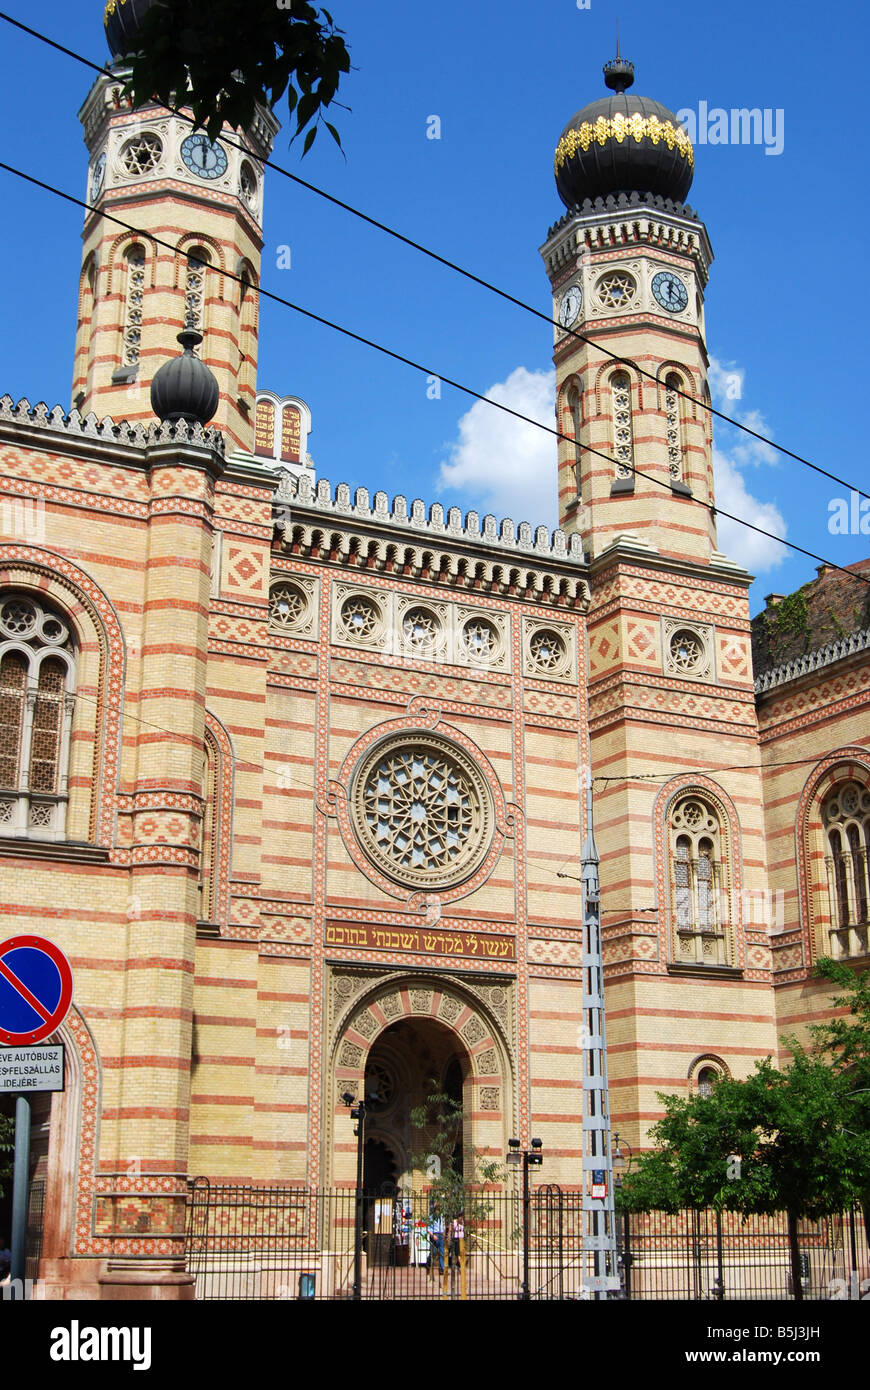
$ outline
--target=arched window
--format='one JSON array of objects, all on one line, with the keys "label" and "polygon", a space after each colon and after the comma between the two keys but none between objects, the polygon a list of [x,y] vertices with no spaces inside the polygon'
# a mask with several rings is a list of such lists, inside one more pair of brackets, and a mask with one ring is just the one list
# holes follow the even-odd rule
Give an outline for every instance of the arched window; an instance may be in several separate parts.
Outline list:
[{"label": "arched window", "polygon": [[258,297],[255,274],[246,262],[242,267],[239,288],[239,332],[238,351],[239,355],[238,388],[240,396],[246,397],[254,396],[256,389],[256,362]]},{"label": "arched window", "polygon": [[123,330],[122,363],[123,367],[137,367],[140,360],[145,282],[145,251],[141,245],[134,244],[125,252],[125,304]]},{"label": "arched window", "polygon": [[697,1086],[698,1094],[702,1096],[710,1096],[719,1079],[719,1074],[711,1067],[704,1067],[699,1072],[697,1076]]},{"label": "arched window", "polygon": [[870,788],[854,780],[836,783],[822,805],[822,818],[826,839],[826,864],[830,899],[833,952],[839,956],[862,954],[868,951],[868,927],[870,923],[870,794]]},{"label": "arched window", "polygon": [[74,703],[75,675],[75,649],[68,621],[34,597],[24,594],[6,594],[0,601],[0,834],[47,839],[62,839],[65,830],[70,732]]},{"label": "arched window", "polygon": [[684,388],[678,373],[672,372],[667,375],[665,385],[665,404],[669,473],[672,480],[682,481],[684,472],[684,444],[681,399],[680,393]]},{"label": "arched window", "polygon": [[709,1097],[720,1082],[730,1076],[729,1069],[721,1057],[710,1053],[700,1055],[693,1060],[688,1070],[689,1090],[699,1096]]},{"label": "arched window", "polygon": [[193,327],[204,333],[207,267],[210,262],[209,252],[200,246],[190,251],[187,257],[185,279],[185,327]]},{"label": "arched window", "polygon": [[203,753],[203,810],[199,888],[200,903],[198,920],[212,923],[216,916],[216,876],[217,870],[216,839],[216,807],[218,796],[219,754],[211,735],[207,731]]},{"label": "arched window", "polygon": [[704,964],[727,964],[728,888],[723,846],[724,839],[718,815],[701,796],[694,792],[676,800],[669,816],[672,910],[675,933],[675,957],[678,962]]},{"label": "arched window", "polygon": [[581,446],[580,442],[582,419],[581,396],[577,385],[573,384],[569,389],[567,402],[574,442],[574,468],[576,495],[578,499],[583,500],[582,491]]},{"label": "arched window", "polygon": [[616,480],[633,478],[634,461],[631,392],[631,381],[627,372],[619,371],[611,377],[614,458],[616,462],[615,475]]}]

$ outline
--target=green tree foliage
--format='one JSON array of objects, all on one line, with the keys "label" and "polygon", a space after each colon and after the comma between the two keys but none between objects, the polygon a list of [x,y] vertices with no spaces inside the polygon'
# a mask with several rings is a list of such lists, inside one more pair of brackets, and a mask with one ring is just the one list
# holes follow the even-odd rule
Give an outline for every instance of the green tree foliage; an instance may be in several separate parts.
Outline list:
[{"label": "green tree foliage", "polygon": [[[810,1028],[817,1054],[827,1060],[832,1069],[845,1082],[846,1110],[845,1126],[856,1138],[870,1134],[870,971],[857,972],[842,962],[823,957],[818,963],[817,974],[839,987],[840,993],[834,996],[833,1003],[849,1013]],[[866,1224],[870,1234],[870,1162],[865,1166],[860,1195]]]},{"label": "green tree foliage", "polygon": [[803,1297],[796,1223],[802,1218],[816,1219],[860,1201],[870,1155],[869,1135],[849,1128],[848,1078],[835,1074],[827,1064],[797,1049],[787,1070],[780,1071],[767,1059],[756,1063],[754,1073],[744,1081],[722,1080],[710,1095],[685,1099],[662,1096],[667,1114],[653,1127],[654,1152],[640,1157],[636,1170],[623,1179],[619,1203],[626,1210],[647,1210],[656,1206],[672,1212],[687,1207],[709,1207],[745,1213],[787,1213],[793,1287],[797,1298]]},{"label": "green tree foliage", "polygon": [[204,127],[213,140],[225,122],[236,128],[250,125],[258,102],[273,108],[286,93],[290,112],[295,116],[294,140],[307,128],[302,154],[309,151],[321,122],[341,147],[339,132],[323,115],[336,97],[341,77],[351,69],[342,31],[336,28],[331,14],[301,0],[292,0],[292,7],[277,0],[210,0],[206,6],[199,0],[157,0],[146,13],[139,34],[140,51],[129,58],[133,70],[126,89],[137,107],[155,98],[168,106],[175,104],[180,93],[188,92],[184,102],[191,107],[197,125]]},{"label": "green tree foliage", "polygon": [[[466,1182],[462,1167],[463,1108],[461,1103],[440,1089],[436,1081],[432,1080],[425,1104],[411,1111],[411,1123],[420,1133],[424,1149],[410,1158],[412,1167],[424,1175],[431,1200],[445,1220],[445,1230],[453,1219],[463,1215],[467,1226],[483,1220],[492,1208],[483,1195],[477,1195]],[[499,1180],[503,1171],[499,1162],[486,1160],[475,1151],[474,1158],[474,1183],[482,1188]]]},{"label": "green tree foliage", "polygon": [[10,1180],[13,1174],[14,1140],[15,1123],[11,1117],[0,1114],[0,1196],[4,1196],[4,1182]]},{"label": "green tree foliage", "polygon": [[860,1202],[866,1211],[870,1194],[870,1093],[870,974],[861,976],[836,962],[824,961],[819,972],[843,988],[836,1002],[850,1013],[812,1029],[815,1047],[811,1052],[790,1039],[791,1065],[779,1071],[769,1058],[756,1062],[754,1072],[743,1081],[722,1079],[711,1093],[688,1098],[660,1095],[666,1114],[650,1131],[655,1146],[623,1181],[618,1200],[623,1210],[678,1209],[704,1206],[746,1213],[787,1213],[793,1284],[796,1299],[802,1296],[796,1223],[802,1218],[816,1219]]}]

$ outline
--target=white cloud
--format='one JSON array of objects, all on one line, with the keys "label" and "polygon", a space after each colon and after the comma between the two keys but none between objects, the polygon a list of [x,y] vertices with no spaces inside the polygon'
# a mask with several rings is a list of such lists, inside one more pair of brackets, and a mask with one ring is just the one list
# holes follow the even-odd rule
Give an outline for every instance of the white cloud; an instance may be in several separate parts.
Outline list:
[{"label": "white cloud", "polygon": [[[557,525],[557,437],[477,400],[459,421],[458,437],[449,445],[449,457],[441,463],[437,491],[460,490],[470,493],[469,503],[481,511],[538,524]],[[503,381],[492,386],[485,396],[537,421],[551,429],[555,428],[555,375],[553,371],[531,371],[519,366]]]},{"label": "white cloud", "polygon": [[[774,447],[714,417],[714,432],[717,440],[713,452],[715,499],[718,506],[784,539],[787,529],[786,522],[775,504],[761,501],[748,491],[741,467],[777,466],[778,455]],[[785,548],[774,540],[720,516],[717,523],[718,548],[754,574],[761,574],[781,564],[787,553]],[[734,362],[725,362],[713,357],[709,364],[708,381],[715,406],[757,433],[770,436],[772,432],[761,412],[741,410],[738,403],[742,400],[746,370]]]},{"label": "white cloud", "polygon": [[[713,456],[716,505],[784,539],[786,533],[786,523],[778,509],[773,503],[764,502],[749,494],[742,474],[731,458],[714,447]],[[718,548],[753,574],[757,575],[781,565],[787,553],[786,548],[771,538],[760,534],[720,515],[717,519]]]},{"label": "white cloud", "polygon": [[708,369],[708,383],[713,401],[716,406],[733,414],[733,402],[742,400],[745,370],[734,363],[725,363],[711,356]]}]

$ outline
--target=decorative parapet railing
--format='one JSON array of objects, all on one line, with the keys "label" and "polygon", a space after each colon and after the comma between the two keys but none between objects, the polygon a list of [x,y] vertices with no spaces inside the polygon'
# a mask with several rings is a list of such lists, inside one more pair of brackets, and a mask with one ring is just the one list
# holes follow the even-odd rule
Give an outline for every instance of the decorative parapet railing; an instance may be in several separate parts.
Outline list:
[{"label": "decorative parapet railing", "polygon": [[561,560],[584,564],[582,538],[576,533],[569,535],[558,529],[551,533],[545,525],[533,527],[527,522],[514,523],[510,518],[499,523],[494,515],[486,514],[481,520],[477,511],[470,510],[463,521],[459,507],[444,508],[436,502],[429,507],[427,516],[425,504],[419,498],[409,503],[403,494],[395,495],[391,506],[386,492],[376,491],[371,502],[369,488],[357,487],[352,500],[350,486],[338,483],[333,496],[332,485],[324,478],[313,484],[310,475],[296,476],[287,471],[282,474],[275,496],[275,504],[289,503],[341,520],[373,522],[426,537],[428,542],[463,541],[516,554],[522,553],[539,560]]},{"label": "decorative parapet railing", "polygon": [[459,508],[425,504],[398,494],[391,503],[386,492],[377,491],[372,498],[367,488],[352,489],[343,482],[333,488],[325,478],[313,483],[309,473],[296,474],[283,471],[273,499],[277,526],[288,549],[370,569],[389,570],[414,577],[536,595],[545,602],[587,607],[590,598],[581,536],[520,523],[470,511],[463,517]]},{"label": "decorative parapet railing", "polygon": [[11,395],[0,396],[0,428],[4,422],[63,436],[66,441],[70,438],[104,442],[112,445],[142,450],[160,443],[174,443],[207,448],[223,456],[225,451],[225,441],[220,431],[214,428],[184,421],[168,422],[152,421],[132,424],[126,421],[115,422],[110,416],[101,420],[93,413],[83,416],[76,408],[67,413],[58,405],[50,409],[43,401],[33,405],[24,397],[16,404]]},{"label": "decorative parapet railing", "polygon": [[812,652],[765,672],[756,678],[754,686],[756,695],[760,695],[809,673],[822,669],[846,657],[870,649],[870,629],[865,627]]}]

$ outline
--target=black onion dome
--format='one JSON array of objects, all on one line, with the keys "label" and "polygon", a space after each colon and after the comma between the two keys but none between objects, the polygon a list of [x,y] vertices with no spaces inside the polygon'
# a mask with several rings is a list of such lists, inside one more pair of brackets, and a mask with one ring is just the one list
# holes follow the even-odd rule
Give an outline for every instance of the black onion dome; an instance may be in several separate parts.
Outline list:
[{"label": "black onion dome", "polygon": [[134,52],[142,20],[156,0],[108,0],[104,13],[104,27],[109,48],[113,58],[119,60],[124,58]]},{"label": "black onion dome", "polygon": [[193,352],[193,347],[202,342],[202,334],[192,328],[186,328],[177,336],[184,349],[183,353],[160,367],[152,380],[150,393],[152,408],[160,421],[175,421],[180,419],[204,425],[215,415],[219,400],[219,386],[214,374]]},{"label": "black onion dome", "polygon": [[568,209],[581,205],[586,200],[618,193],[649,193],[682,202],[691,187],[694,169],[693,145],[672,111],[657,101],[627,92],[634,80],[634,65],[619,57],[604,67],[605,81],[613,95],[593,102],[578,111],[563,131],[554,156],[557,191]]}]

